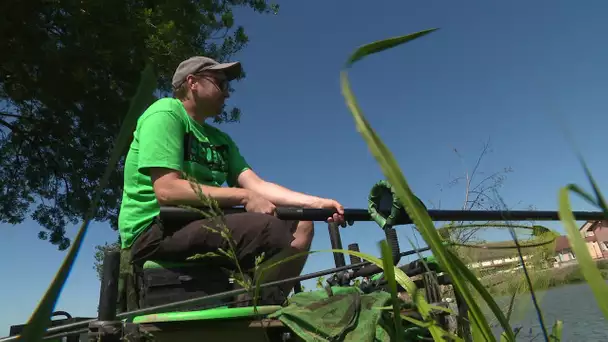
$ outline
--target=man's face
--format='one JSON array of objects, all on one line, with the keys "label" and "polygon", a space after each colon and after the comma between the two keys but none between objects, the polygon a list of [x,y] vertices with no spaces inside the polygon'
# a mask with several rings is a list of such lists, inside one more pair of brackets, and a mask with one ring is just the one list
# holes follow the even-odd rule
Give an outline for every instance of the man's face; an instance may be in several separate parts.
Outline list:
[{"label": "man's face", "polygon": [[214,116],[222,113],[224,107],[225,99],[229,97],[229,84],[224,74],[220,72],[216,72],[204,71],[204,72],[194,75],[191,82],[191,88],[196,105],[204,114]]}]

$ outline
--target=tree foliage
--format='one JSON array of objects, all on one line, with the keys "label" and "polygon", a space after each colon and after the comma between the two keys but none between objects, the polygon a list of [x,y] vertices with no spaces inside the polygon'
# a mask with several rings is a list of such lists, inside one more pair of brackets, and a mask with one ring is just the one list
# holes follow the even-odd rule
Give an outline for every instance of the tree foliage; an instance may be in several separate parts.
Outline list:
[{"label": "tree foliage", "polygon": [[[231,57],[247,44],[248,38],[243,27],[235,25],[233,10],[237,7],[248,7],[259,13],[274,13],[279,8],[262,0],[189,0],[160,1],[154,0],[96,0],[82,1],[34,0],[28,1],[6,0],[0,6],[5,19],[1,21],[0,61],[0,223],[19,224],[29,216],[44,228],[38,236],[64,250],[71,242],[65,235],[65,226],[83,218],[89,206],[93,190],[98,183],[137,84],[141,70],[147,61],[152,61],[157,73],[161,93],[170,91],[170,79],[178,63],[193,55],[206,55],[222,61]],[[109,221],[115,230],[122,189],[122,162],[104,194],[95,217],[96,221]],[[227,108],[218,121],[239,121],[239,108]]]},{"label": "tree foliage", "polygon": [[116,251],[120,251],[120,239],[118,239],[112,243],[104,243],[104,245],[97,245],[95,248],[94,260],[95,258],[93,269],[96,271],[98,279],[101,281],[103,272],[103,264],[105,257],[106,252]]}]

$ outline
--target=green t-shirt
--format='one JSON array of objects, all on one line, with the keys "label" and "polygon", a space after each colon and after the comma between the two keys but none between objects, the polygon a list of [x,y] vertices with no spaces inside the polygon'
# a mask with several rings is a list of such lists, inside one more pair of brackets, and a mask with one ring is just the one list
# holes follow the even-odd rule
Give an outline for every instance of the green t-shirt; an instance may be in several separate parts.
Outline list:
[{"label": "green t-shirt", "polygon": [[163,98],[152,104],[139,118],[134,133],[134,139],[130,146],[125,162],[124,179],[124,187],[118,225],[123,248],[129,248],[137,237],[145,230],[159,213],[160,208],[155,195],[148,168],[156,167],[167,168],[183,172],[202,184],[219,187],[226,183],[230,186],[237,186],[238,175],[249,167],[233,140],[225,133],[205,123],[201,125],[190,117],[185,110],[180,100],[171,98]]}]

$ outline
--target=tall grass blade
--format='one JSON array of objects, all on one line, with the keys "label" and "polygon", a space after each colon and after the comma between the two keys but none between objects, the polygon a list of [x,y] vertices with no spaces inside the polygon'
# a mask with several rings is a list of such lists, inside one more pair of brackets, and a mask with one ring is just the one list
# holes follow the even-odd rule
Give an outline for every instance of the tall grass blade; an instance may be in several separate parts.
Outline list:
[{"label": "tall grass blade", "polygon": [[[577,194],[590,203],[600,207],[608,219],[608,207],[604,198],[581,153],[575,149],[575,153],[584,170],[585,174],[592,186],[595,198],[576,185],[570,184],[560,189],[559,194],[559,208],[560,220],[564,223],[569,241],[576,257],[580,268],[595,297],[599,307],[606,319],[608,319],[608,302],[604,299],[608,298],[608,286],[604,280],[599,270],[594,263],[584,240],[580,234],[572,211],[568,192],[571,191]],[[561,327],[553,329],[560,329],[561,332]]]},{"label": "tall grass blade", "polygon": [[597,303],[605,318],[608,319],[608,301],[605,300],[608,298],[608,286],[605,282],[599,270],[593,261],[585,242],[580,234],[571,208],[568,191],[573,190],[573,186],[569,185],[560,189],[559,194],[559,210],[560,220],[564,223],[568,238],[577,260],[582,273],[589,285],[596,299]]},{"label": "tall grass blade", "polygon": [[[590,171],[581,154],[579,152],[577,155],[580,163],[581,163],[585,173],[592,186],[595,195],[595,199],[596,205],[600,207],[608,218],[608,207],[604,198],[595,180]],[[576,191],[585,198],[589,198],[591,197],[579,189]]]},{"label": "tall grass blade", "polygon": [[[511,237],[515,244],[517,251],[518,256],[524,275],[525,280],[528,287],[535,310],[536,311],[540,326],[544,338],[546,342],[549,342],[549,339],[543,315],[539,305],[532,281],[529,274],[524,258],[519,240],[513,227],[510,227],[509,230]],[[535,229],[535,232],[541,235],[548,233],[539,231],[539,229]],[[506,205],[500,196],[499,197],[502,206],[506,208]]]},{"label": "tall grass blade", "polygon": [[421,37],[431,33],[439,29],[437,28],[432,28],[407,35],[390,38],[368,44],[360,47],[351,55],[347,61],[346,67],[350,67],[351,65],[369,55],[387,50],[397,46]]},{"label": "tall grass blade", "polygon": [[511,295],[508,308],[507,311],[507,315],[506,317],[507,321],[510,321],[511,315],[512,315],[516,297],[517,295],[517,291],[514,291]]},{"label": "tall grass blade", "polygon": [[68,253],[54,278],[25,327],[21,336],[23,340],[30,342],[41,341],[46,329],[50,325],[51,315],[55,307],[58,298],[71,270],[87,231],[90,220],[95,216],[100,198],[104,189],[107,185],[112,172],[114,171],[126,144],[130,139],[133,124],[148,104],[156,87],[156,81],[152,67],[148,64],[142,72],[140,82],[135,95],[132,99],[129,110],[118,136],[102,178],[95,191],[91,205]]},{"label": "tall grass blade", "polygon": [[[501,310],[469,270],[445,247],[428,214],[416,199],[409,187],[401,171],[392,154],[377,135],[362,113],[351,90],[347,74],[344,69],[341,73],[341,86],[343,95],[354,119],[358,129],[388,180],[394,187],[397,195],[411,218],[440,264],[451,277],[454,283],[454,287],[460,292],[469,306],[472,320],[486,341],[496,341],[482,312],[464,281],[473,280],[476,288],[488,303],[503,327],[510,340],[514,340],[513,333]],[[407,42],[413,39],[400,38],[387,41],[381,41],[369,44],[373,47],[364,46],[355,51],[348,60],[353,61],[362,59],[365,55],[387,49],[396,46],[396,42]],[[414,39],[421,35],[413,34]],[[351,65],[347,62],[346,67]]]},{"label": "tall grass blade", "polygon": [[393,309],[396,341],[404,341],[400,309],[400,301],[398,297],[392,254],[391,250],[386,240],[382,240],[379,245],[382,257],[384,274],[389,289],[391,294],[391,300]]},{"label": "tall grass blade", "polygon": [[[509,341],[514,341],[515,337],[508,321],[504,315],[501,309],[487,290],[481,283],[475,274],[474,275],[461,260],[448,249],[446,252],[450,261],[454,267],[455,273],[449,273],[461,283],[467,294],[467,298],[461,289],[460,290],[468,304],[470,312],[475,312],[476,315],[479,310],[479,317],[473,316],[472,322],[476,324],[478,328],[482,330],[486,339],[488,334],[492,334],[488,323],[480,308],[477,304],[473,295],[468,290],[464,284],[468,283],[475,289],[491,310],[500,324]],[[470,296],[470,303],[468,299]],[[494,340],[493,336],[491,340]]]},{"label": "tall grass blade", "polygon": [[554,325],[552,331],[551,336],[551,340],[554,342],[560,342],[562,339],[563,322],[559,320],[557,320]]},{"label": "tall grass blade", "polygon": [[510,231],[512,238],[516,245],[519,259],[524,273],[525,279],[529,289],[532,301],[533,302],[543,336],[546,342],[549,342],[549,339],[544,320],[540,307],[537,300],[531,279],[528,272],[518,239],[513,228],[511,228]]},{"label": "tall grass blade", "polygon": [[[472,342],[483,341],[488,341],[488,340],[485,336],[482,330],[478,325],[477,321],[473,319],[473,316],[470,310],[468,313],[469,322],[471,322],[471,328]],[[501,342],[503,342],[502,339],[501,337]]]}]

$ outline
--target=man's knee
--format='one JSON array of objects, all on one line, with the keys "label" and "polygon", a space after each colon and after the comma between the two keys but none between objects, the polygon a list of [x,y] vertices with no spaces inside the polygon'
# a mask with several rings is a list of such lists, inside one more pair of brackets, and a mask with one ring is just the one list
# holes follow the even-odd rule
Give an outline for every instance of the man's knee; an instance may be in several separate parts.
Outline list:
[{"label": "man's knee", "polygon": [[314,222],[310,221],[299,221],[297,225],[296,233],[298,231],[299,231],[305,236],[311,239],[314,237]]},{"label": "man's knee", "polygon": [[303,250],[307,250],[310,249],[311,243],[313,239],[314,235],[314,223],[311,221],[298,221],[296,227],[294,234],[294,240],[292,244],[293,247]]},{"label": "man's knee", "polygon": [[275,217],[270,215],[254,213],[240,213],[240,214],[225,215],[228,226],[231,228],[232,237],[235,241],[239,260],[245,268],[253,267],[255,258],[264,253],[265,260],[273,257],[282,251],[290,248],[291,243],[294,238],[286,221],[282,221]]}]

